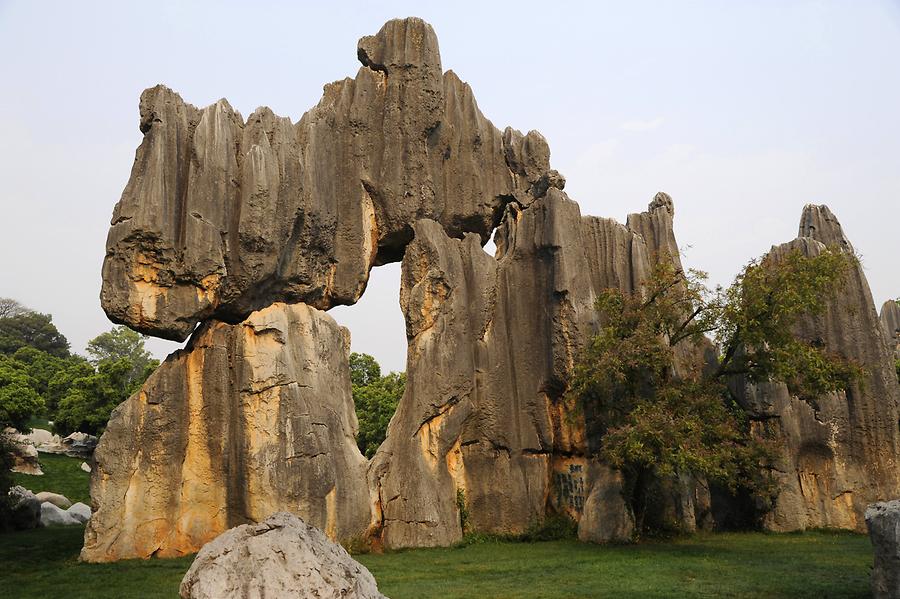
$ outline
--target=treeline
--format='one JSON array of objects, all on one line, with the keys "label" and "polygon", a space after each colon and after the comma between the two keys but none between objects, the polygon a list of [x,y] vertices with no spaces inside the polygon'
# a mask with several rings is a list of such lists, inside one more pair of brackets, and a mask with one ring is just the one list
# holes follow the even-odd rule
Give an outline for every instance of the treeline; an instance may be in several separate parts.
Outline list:
[{"label": "treeline", "polygon": [[53,431],[63,436],[76,431],[97,435],[103,431],[113,409],[137,389],[159,364],[144,347],[144,337],[128,328],[119,326],[99,335],[87,345],[87,358],[71,352],[68,340],[57,330],[50,315],[38,313],[9,298],[0,298],[0,429],[9,426],[26,431],[31,420],[41,418],[53,421]]}]

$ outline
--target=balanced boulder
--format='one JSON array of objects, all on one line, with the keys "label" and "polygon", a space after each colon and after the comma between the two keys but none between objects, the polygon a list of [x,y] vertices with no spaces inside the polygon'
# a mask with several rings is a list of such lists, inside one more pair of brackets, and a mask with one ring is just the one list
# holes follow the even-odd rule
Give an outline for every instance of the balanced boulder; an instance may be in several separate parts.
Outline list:
[{"label": "balanced boulder", "polygon": [[365,288],[372,265],[400,260],[417,218],[437,219],[452,236],[474,231],[486,242],[506,203],[514,199],[524,204],[549,186],[562,186],[562,177],[549,171],[547,143],[539,133],[500,132],[479,112],[471,88],[450,71],[443,72],[434,30],[419,18],[389,21],[377,34],[360,39],[356,53],[362,65],[355,76],[326,85],[322,101],[295,124],[262,107],[245,119],[224,100],[202,109],[190,105],[169,88],[158,86],[144,91],[140,101],[140,128],[144,135],[127,185],[113,215],[104,263],[101,303],[109,318],[141,332],[183,341],[200,321],[213,317],[235,323],[274,302],[303,302],[320,309],[356,302]]}]

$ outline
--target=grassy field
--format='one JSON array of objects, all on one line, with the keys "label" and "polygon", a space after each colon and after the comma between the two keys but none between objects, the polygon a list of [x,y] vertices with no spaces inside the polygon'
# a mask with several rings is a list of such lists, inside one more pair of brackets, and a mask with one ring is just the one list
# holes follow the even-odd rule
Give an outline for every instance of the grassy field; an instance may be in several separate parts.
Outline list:
[{"label": "grassy field", "polygon": [[73,502],[82,502],[90,506],[89,487],[90,474],[81,470],[79,465],[85,460],[59,455],[40,453],[39,459],[45,475],[41,476],[13,473],[15,484],[20,485],[35,493],[42,491],[49,491],[63,495]]},{"label": "grassy field", "polygon": [[[868,574],[873,554],[866,536],[827,532],[779,535],[756,533],[705,534],[675,540],[624,546],[596,546],[567,541],[537,543],[487,542],[457,548],[416,550],[355,556],[376,576],[381,591],[393,599],[438,597],[448,599],[468,597],[511,598],[650,597],[693,597],[808,598],[868,597]],[[53,528],[0,535],[0,587],[7,598],[44,598],[57,595],[94,598],[177,597],[178,586],[192,559],[128,561],[111,564],[84,564],[76,561],[82,539],[83,527]]]}]

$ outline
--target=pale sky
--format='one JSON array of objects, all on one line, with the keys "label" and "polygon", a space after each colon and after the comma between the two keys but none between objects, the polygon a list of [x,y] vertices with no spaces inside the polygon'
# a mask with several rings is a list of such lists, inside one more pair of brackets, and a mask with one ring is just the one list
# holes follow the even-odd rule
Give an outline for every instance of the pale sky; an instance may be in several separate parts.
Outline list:
[{"label": "pale sky", "polygon": [[[497,126],[540,130],[550,142],[552,165],[567,177],[567,191],[585,213],[624,220],[626,213],[643,210],[655,192],[663,189],[676,200],[675,232],[689,266],[709,271],[714,283],[728,283],[744,263],[796,235],[800,213],[805,203],[826,203],[836,213],[863,260],[877,306],[900,293],[898,215],[900,204],[900,5],[897,0],[694,2],[245,2],[49,2],[0,0],[0,193],[3,233],[0,237],[0,296],[14,297],[37,311],[48,312],[79,353],[89,339],[111,326],[99,306],[100,270],[111,212],[127,180],[139,142],[138,101],[141,90],[162,82],[199,107],[225,96],[245,117],[262,104],[295,121],[318,101],[324,83],[356,74],[356,39],[376,32],[389,18],[416,15],[433,24],[439,38],[444,66],[472,85],[481,110]],[[398,300],[399,264],[376,268],[365,296],[358,305],[330,312],[352,331],[353,349],[373,354],[387,371],[404,369],[406,342]],[[156,340],[150,346],[161,357],[178,345]]]}]

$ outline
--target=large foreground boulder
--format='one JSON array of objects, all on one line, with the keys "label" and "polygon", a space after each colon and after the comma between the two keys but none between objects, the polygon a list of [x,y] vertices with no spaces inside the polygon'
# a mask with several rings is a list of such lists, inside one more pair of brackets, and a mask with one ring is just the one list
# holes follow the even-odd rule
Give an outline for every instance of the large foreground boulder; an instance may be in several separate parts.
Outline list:
[{"label": "large foreground boulder", "polygon": [[193,553],[217,535],[239,524],[259,521],[277,511],[293,511],[338,541],[363,535],[370,521],[370,508],[365,476],[366,462],[355,443],[357,421],[350,390],[348,332],[325,313],[305,305],[274,304],[237,325],[209,323],[193,337],[187,349],[171,354],[137,393],[116,408],[96,450],[90,489],[95,510],[87,529],[81,558],[90,562],[153,556],[167,557]]},{"label": "large foreground boulder", "polygon": [[181,583],[180,592],[181,599],[255,599],[260,598],[381,599],[375,579],[367,569],[352,558],[341,546],[330,541],[323,532],[307,524],[292,514],[280,512],[259,523],[239,526],[222,534],[201,549]]},{"label": "large foreground boulder", "polygon": [[874,567],[872,571],[871,587],[874,599],[900,599],[900,499],[887,502],[877,503],[869,506],[865,514],[865,520],[874,551]]}]

